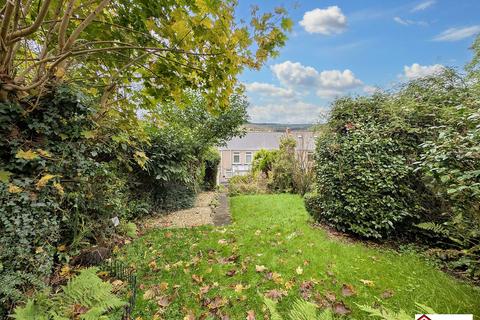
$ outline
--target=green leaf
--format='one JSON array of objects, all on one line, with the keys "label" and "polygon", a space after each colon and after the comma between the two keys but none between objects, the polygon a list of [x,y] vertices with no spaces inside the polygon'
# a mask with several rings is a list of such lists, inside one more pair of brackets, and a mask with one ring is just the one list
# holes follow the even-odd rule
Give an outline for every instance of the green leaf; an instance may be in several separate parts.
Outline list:
[{"label": "green leaf", "polygon": [[4,183],[8,183],[11,175],[12,175],[12,173],[8,171],[0,171],[0,182]]}]

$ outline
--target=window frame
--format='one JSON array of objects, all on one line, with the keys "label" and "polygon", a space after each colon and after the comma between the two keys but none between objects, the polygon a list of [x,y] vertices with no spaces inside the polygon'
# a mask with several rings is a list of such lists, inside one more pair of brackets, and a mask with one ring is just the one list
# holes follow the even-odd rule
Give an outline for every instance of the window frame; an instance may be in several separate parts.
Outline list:
[{"label": "window frame", "polygon": [[[241,164],[241,159],[240,152],[232,152],[232,164]],[[238,154],[238,162],[235,161],[235,158]]]},{"label": "window frame", "polygon": [[[245,164],[251,164],[253,161],[253,152],[249,151],[248,151],[246,152],[245,153]],[[250,161],[247,160],[247,156],[250,156]]]}]

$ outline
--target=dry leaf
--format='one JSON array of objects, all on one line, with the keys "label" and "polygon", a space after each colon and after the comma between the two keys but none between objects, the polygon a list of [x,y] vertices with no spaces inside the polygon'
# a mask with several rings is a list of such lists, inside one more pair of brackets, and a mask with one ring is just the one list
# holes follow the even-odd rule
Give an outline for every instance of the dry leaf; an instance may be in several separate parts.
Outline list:
[{"label": "dry leaf", "polygon": [[151,289],[146,290],[144,294],[143,295],[143,299],[145,300],[149,300],[153,299],[156,295],[156,293],[154,289],[153,288],[149,288]]},{"label": "dry leaf", "polygon": [[255,268],[256,272],[263,272],[267,270],[267,268],[263,265],[256,265]]},{"label": "dry leaf", "polygon": [[342,295],[346,297],[351,296],[356,294],[356,292],[353,286],[349,284],[343,284],[341,292],[342,292]]},{"label": "dry leaf", "polygon": [[374,282],[372,280],[368,280],[360,279],[360,283],[361,282],[365,285],[369,287],[370,287],[374,286]]},{"label": "dry leaf", "polygon": [[336,302],[333,306],[333,311],[335,314],[342,315],[346,315],[351,313],[351,311],[341,300],[340,302]]},{"label": "dry leaf", "polygon": [[163,282],[159,285],[159,289],[162,291],[166,291],[168,289],[169,285],[168,283],[164,282]]},{"label": "dry leaf", "polygon": [[227,270],[226,275],[230,277],[234,276],[237,272],[237,270],[233,269],[232,269],[228,271]]},{"label": "dry leaf", "polygon": [[326,299],[331,302],[335,302],[336,301],[336,297],[335,293],[334,293],[330,291],[328,292],[326,292],[325,295]]},{"label": "dry leaf", "polygon": [[219,241],[218,239],[218,244],[223,245],[229,244],[228,243],[228,241],[224,239],[220,239]]},{"label": "dry leaf", "polygon": [[288,291],[289,290],[295,285],[294,281],[290,280],[291,281],[288,281],[285,283],[285,287]]},{"label": "dry leaf", "polygon": [[37,181],[36,186],[37,189],[41,189],[41,188],[45,187],[48,182],[49,181],[57,176],[55,175],[49,174],[45,174],[44,176]]},{"label": "dry leaf", "polygon": [[255,314],[254,310],[249,310],[248,312],[247,310],[247,315],[246,320],[256,320]]},{"label": "dry leaf", "polygon": [[382,300],[383,299],[387,299],[393,296],[394,295],[394,291],[390,289],[387,290],[385,290],[381,295]]},{"label": "dry leaf", "polygon": [[166,296],[160,296],[156,301],[158,306],[165,308],[169,306],[171,302],[170,299]]},{"label": "dry leaf", "polygon": [[272,274],[272,279],[275,283],[279,284],[283,283],[283,278],[282,280],[281,274],[274,272]]},{"label": "dry leaf", "polygon": [[296,273],[299,275],[303,274],[303,268],[301,268],[300,266],[296,268]]},{"label": "dry leaf", "polygon": [[287,292],[282,290],[273,289],[268,291],[265,294],[266,297],[273,300],[278,300],[282,298],[282,297],[287,295]]},{"label": "dry leaf", "polygon": [[195,274],[194,274],[191,276],[194,281],[198,283],[202,283],[203,281],[203,277],[199,276]]}]

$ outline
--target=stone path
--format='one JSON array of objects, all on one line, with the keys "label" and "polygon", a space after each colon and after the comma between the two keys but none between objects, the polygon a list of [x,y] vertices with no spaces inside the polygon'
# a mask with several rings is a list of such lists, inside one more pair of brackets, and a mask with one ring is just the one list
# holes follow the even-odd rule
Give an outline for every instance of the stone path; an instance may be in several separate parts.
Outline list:
[{"label": "stone path", "polygon": [[204,225],[225,225],[231,222],[228,204],[228,199],[225,193],[219,194],[215,192],[202,192],[197,195],[195,207],[174,212],[167,215],[152,217],[142,222],[142,229],[163,228],[186,228]]}]

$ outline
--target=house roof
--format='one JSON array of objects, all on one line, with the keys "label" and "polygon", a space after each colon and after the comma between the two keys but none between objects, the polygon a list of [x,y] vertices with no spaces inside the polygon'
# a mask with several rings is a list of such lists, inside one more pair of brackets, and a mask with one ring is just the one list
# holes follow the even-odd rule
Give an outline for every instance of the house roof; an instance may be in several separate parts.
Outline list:
[{"label": "house roof", "polygon": [[[227,145],[219,148],[220,151],[230,150],[241,151],[243,150],[248,151],[253,151],[263,149],[271,150],[279,148],[281,138],[286,135],[286,133],[278,132],[248,132],[244,137],[236,137],[227,142]],[[289,134],[297,140],[297,150],[314,150],[315,146],[315,137],[313,132],[304,131],[300,132],[292,132]]]}]

